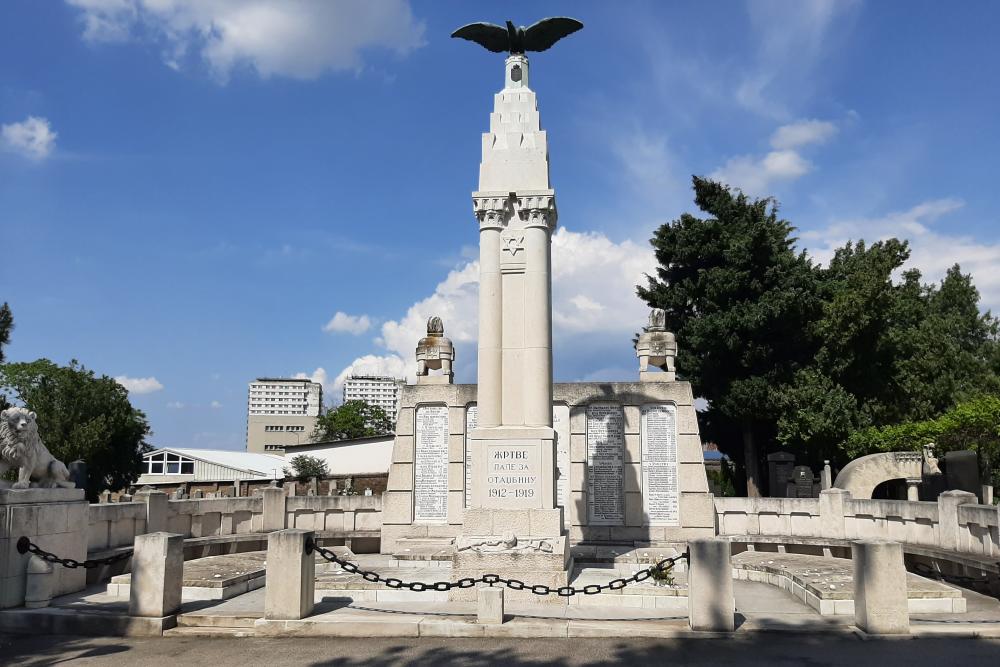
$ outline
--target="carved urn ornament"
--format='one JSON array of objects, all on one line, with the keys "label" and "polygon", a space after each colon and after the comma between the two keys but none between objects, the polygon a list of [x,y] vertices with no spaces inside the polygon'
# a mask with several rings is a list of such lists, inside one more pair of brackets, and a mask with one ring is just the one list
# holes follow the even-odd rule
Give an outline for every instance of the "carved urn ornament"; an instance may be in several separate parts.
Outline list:
[{"label": "carved urn ornament", "polygon": [[[660,309],[653,309],[650,314],[648,324],[639,336],[636,347],[636,353],[640,363],[640,378],[644,380],[652,380],[673,381],[675,377],[675,359],[677,351],[676,339],[673,333],[666,331],[666,319],[665,312]],[[663,375],[648,372],[651,365],[664,371]]]},{"label": "carved urn ornament", "polygon": [[444,336],[444,326],[440,317],[433,316],[428,319],[427,326],[427,335],[420,340],[416,348],[418,384],[430,376],[429,370],[440,370],[444,372],[440,377],[447,377],[448,384],[453,381],[453,363],[455,356],[454,346],[450,340]]}]

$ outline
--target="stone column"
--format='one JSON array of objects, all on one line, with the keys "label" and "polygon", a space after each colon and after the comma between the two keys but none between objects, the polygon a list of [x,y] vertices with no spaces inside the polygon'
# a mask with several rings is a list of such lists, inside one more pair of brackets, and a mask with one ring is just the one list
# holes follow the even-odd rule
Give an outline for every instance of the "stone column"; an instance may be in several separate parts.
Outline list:
[{"label": "stone column", "polygon": [[25,609],[42,608],[49,606],[52,596],[55,582],[54,569],[52,565],[36,555],[32,555],[28,561],[24,602]]},{"label": "stone column", "polygon": [[277,531],[285,528],[286,501],[286,495],[284,489],[277,487],[267,487],[262,490],[262,505],[263,509],[262,526],[262,530],[265,532]]},{"label": "stone column", "polygon": [[306,543],[314,537],[314,532],[298,529],[289,529],[273,532],[268,537],[265,592],[265,618],[275,620],[297,620],[307,617],[313,611],[315,591],[315,557],[313,553],[306,554]]},{"label": "stone column", "polygon": [[919,486],[923,480],[917,479],[906,479],[907,489],[907,500],[914,502],[919,501]]},{"label": "stone column", "polygon": [[730,632],[735,629],[735,605],[733,589],[731,549],[729,542],[718,538],[702,538],[689,541],[688,545],[690,558],[688,577],[688,598],[689,622],[691,629],[703,631]]},{"label": "stone column", "polygon": [[960,547],[960,528],[958,520],[958,506],[965,504],[975,504],[979,501],[975,494],[958,490],[949,490],[940,494],[938,498],[938,544],[942,549],[957,551]]},{"label": "stone column", "polygon": [[524,358],[522,383],[524,395],[524,424],[528,426],[552,426],[552,359],[550,245],[549,213],[547,209],[538,209],[539,203],[533,203],[527,213],[529,217],[524,230],[526,253],[526,268],[524,276]]},{"label": "stone column", "polygon": [[156,532],[137,536],[135,540],[131,568],[129,616],[160,618],[174,614],[180,609],[183,580],[183,535],[163,532]]},{"label": "stone column", "polygon": [[909,620],[906,576],[901,545],[893,541],[872,539],[852,542],[855,622],[859,629],[870,634],[909,634]]},{"label": "stone column", "polygon": [[141,491],[136,495],[136,499],[146,503],[146,533],[162,532],[167,529],[168,496],[164,493],[153,489]]},{"label": "stone column", "polygon": [[504,201],[482,200],[476,202],[476,211],[480,221],[480,262],[478,356],[478,428],[496,427],[500,424],[502,385],[502,281],[500,269],[501,235]]}]

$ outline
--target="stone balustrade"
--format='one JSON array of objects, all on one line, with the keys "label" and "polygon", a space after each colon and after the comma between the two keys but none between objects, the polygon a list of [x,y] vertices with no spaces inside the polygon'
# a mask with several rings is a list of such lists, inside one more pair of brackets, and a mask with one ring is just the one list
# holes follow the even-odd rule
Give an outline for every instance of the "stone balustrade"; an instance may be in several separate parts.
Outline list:
[{"label": "stone balustrade", "polygon": [[[279,489],[279,493],[271,494],[266,502],[262,496],[180,500],[167,501],[163,530],[190,538],[201,538],[260,533],[286,528],[301,528],[332,533],[377,532],[381,526],[381,496],[287,496]],[[89,505],[88,552],[95,553],[133,545],[136,536],[147,532],[147,526],[164,520],[146,514],[154,511],[153,505],[145,502],[95,504]],[[278,504],[271,515],[279,525],[265,525],[265,502]]]},{"label": "stone balustrade", "polygon": [[945,492],[935,503],[893,500],[852,499],[849,493],[837,488],[821,492],[821,498],[747,498],[723,497],[715,499],[718,535],[735,540],[739,538],[768,537],[786,538],[790,543],[829,540],[858,540],[881,538],[897,541],[904,545],[990,558],[1000,557],[1000,506],[974,504],[974,496],[955,491]]}]

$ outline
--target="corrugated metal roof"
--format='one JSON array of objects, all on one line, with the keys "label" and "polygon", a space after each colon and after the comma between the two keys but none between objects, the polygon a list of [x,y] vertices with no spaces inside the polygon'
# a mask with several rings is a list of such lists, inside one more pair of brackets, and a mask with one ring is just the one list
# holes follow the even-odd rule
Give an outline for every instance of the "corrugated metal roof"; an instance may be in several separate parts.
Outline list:
[{"label": "corrugated metal roof", "polygon": [[164,447],[151,452],[145,456],[158,452],[165,451],[196,459],[237,470],[271,476],[275,470],[280,476],[287,461],[284,457],[275,455],[225,450],[214,450]]}]

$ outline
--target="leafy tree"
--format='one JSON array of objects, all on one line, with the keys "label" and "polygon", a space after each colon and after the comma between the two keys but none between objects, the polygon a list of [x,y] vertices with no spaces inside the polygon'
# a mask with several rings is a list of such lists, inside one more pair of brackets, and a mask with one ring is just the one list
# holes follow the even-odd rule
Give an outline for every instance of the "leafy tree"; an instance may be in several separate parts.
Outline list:
[{"label": "leafy tree", "polygon": [[97,376],[73,359],[68,366],[60,366],[46,359],[26,363],[11,363],[0,366],[0,388],[36,413],[39,433],[43,441],[55,457],[66,462],[81,459],[86,462],[88,471],[87,497],[94,501],[102,490],[124,488],[135,482],[141,471],[143,454],[151,449],[145,440],[151,433],[145,414],[130,405],[127,390],[108,376]]},{"label": "leafy tree", "polygon": [[[771,199],[750,199],[720,183],[693,177],[695,204],[711,217],[701,218],[685,213],[680,218],[657,229],[651,241],[659,264],[655,277],[647,275],[648,285],[637,287],[637,294],[651,306],[665,310],[667,327],[678,336],[677,372],[691,381],[697,394],[709,400],[708,420],[712,423],[721,448],[735,458],[742,458],[745,467],[748,496],[760,495],[758,439],[772,436],[782,388],[792,383],[795,373],[813,360],[813,327],[821,308],[813,266],[805,254],[794,250],[793,226],[778,217],[777,204]],[[731,441],[716,434],[737,431],[743,444],[742,453],[726,447]]]},{"label": "leafy tree", "polygon": [[330,408],[319,417],[312,435],[313,442],[349,439],[382,435],[392,432],[394,424],[385,411],[362,400],[350,400],[336,407]]},{"label": "leafy tree", "polygon": [[930,442],[934,442],[939,452],[967,449],[977,450],[984,475],[995,486],[1000,486],[1000,395],[984,395],[962,403],[932,419],[908,422],[877,428],[873,427],[853,433],[847,438],[845,446],[846,452],[852,458],[878,452],[919,450]]},{"label": "leafy tree", "polygon": [[[291,471],[285,468],[285,476],[294,476],[302,478],[317,477],[323,477],[329,474],[327,462],[321,458],[307,455],[299,455],[294,457],[290,460],[291,466]],[[294,475],[289,473],[294,471]]]},{"label": "leafy tree", "polygon": [[5,360],[3,349],[5,345],[9,344],[11,331],[13,330],[14,326],[12,314],[9,305],[5,302],[0,308],[0,364]]}]

